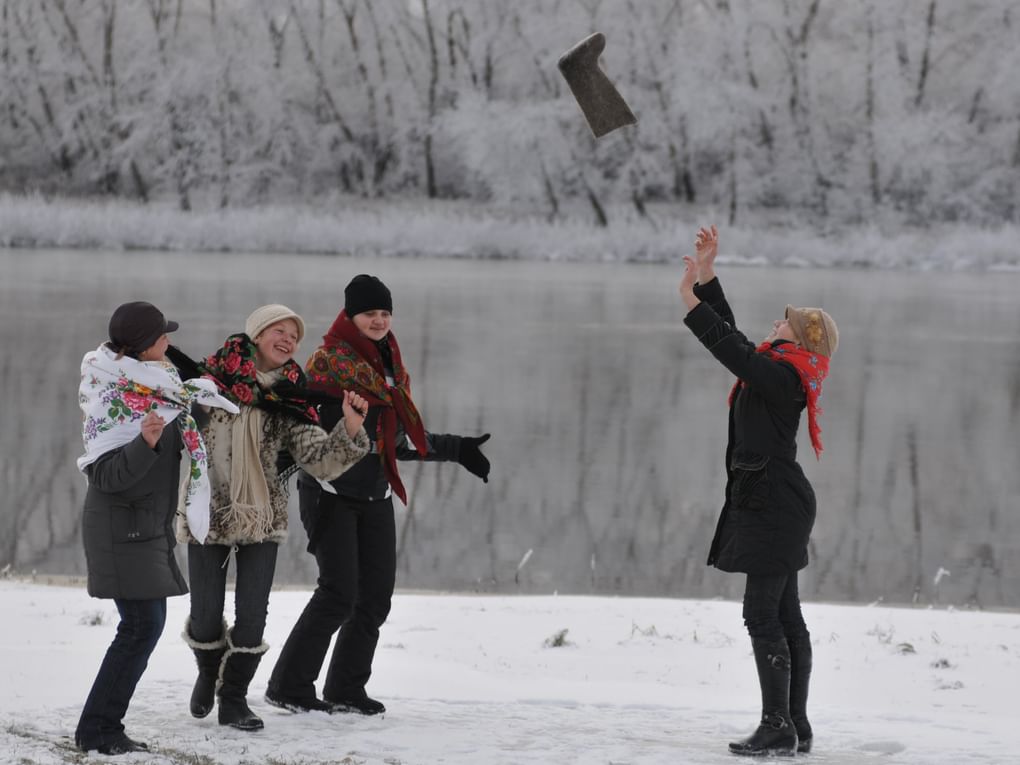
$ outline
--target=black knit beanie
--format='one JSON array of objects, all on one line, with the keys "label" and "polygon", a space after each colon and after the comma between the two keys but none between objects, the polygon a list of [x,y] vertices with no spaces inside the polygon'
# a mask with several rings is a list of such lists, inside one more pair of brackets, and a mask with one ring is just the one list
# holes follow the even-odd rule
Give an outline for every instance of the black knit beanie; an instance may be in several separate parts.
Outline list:
[{"label": "black knit beanie", "polygon": [[365,274],[361,274],[353,278],[344,290],[345,300],[345,312],[349,318],[359,313],[374,310],[386,310],[392,314],[393,310],[391,292],[377,277]]}]

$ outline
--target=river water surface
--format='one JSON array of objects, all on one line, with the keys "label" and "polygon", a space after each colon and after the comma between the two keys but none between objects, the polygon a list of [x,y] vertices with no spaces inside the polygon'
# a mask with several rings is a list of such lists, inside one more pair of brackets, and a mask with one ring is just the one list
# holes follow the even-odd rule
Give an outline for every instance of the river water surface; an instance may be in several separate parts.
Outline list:
[{"label": "river water surface", "polygon": [[[194,357],[210,353],[261,303],[283,302],[304,315],[309,333],[297,357],[302,364],[342,305],[343,285],[363,271],[380,276],[394,292],[394,326],[427,428],[435,432],[494,434],[485,448],[494,466],[485,485],[456,465],[402,463],[411,506],[398,509],[399,586],[459,590],[738,597],[743,579],[704,566],[723,492],[727,394],[733,379],[687,331],[677,291],[678,267],[415,259],[358,259],[314,256],[3,250],[0,254],[0,378],[4,391],[0,438],[0,567],[60,574],[83,573],[79,515],[86,483],[73,464],[82,449],[76,393],[81,356],[105,339],[109,314],[121,301],[149,299],[182,325],[174,340]],[[825,306],[840,325],[840,344],[824,394],[823,457],[817,462],[802,427],[801,460],[818,496],[818,519],[800,589],[806,599],[1020,607],[1020,276],[728,267],[719,271],[741,328],[757,340],[788,303]],[[276,575],[279,583],[312,584],[316,570],[296,515]]]}]

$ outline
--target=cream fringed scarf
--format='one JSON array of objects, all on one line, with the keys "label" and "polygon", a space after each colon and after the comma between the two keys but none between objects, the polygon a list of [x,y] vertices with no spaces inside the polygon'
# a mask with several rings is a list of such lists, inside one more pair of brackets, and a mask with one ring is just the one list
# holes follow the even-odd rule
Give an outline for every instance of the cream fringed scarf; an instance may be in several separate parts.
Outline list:
[{"label": "cream fringed scarf", "polygon": [[[274,515],[267,481],[260,457],[265,416],[263,410],[257,407],[241,405],[239,415],[232,421],[231,429],[230,507],[220,508],[228,524],[243,536],[249,538],[264,538],[273,532]],[[283,376],[276,370],[269,372],[256,372],[258,385],[268,389]]]}]

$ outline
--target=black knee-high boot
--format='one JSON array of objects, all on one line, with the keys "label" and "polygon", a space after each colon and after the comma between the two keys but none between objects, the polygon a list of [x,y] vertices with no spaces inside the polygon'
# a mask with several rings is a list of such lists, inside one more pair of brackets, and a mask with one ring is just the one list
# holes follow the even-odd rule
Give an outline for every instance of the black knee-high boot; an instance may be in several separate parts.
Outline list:
[{"label": "black knee-high boot", "polygon": [[229,725],[238,729],[248,731],[260,730],[264,727],[263,721],[251,711],[247,704],[246,697],[249,686],[264,653],[270,648],[265,642],[255,647],[239,647],[233,644],[230,634],[227,634],[227,649],[221,664],[217,694],[219,699],[218,720],[221,725]]},{"label": "black knee-high boot", "polygon": [[198,674],[190,700],[190,713],[197,718],[205,718],[214,706],[214,694],[222,659],[226,649],[226,625],[224,621],[220,638],[214,641],[202,643],[194,639],[191,634],[191,621],[190,616],[186,622],[182,637],[195,654],[198,670]]},{"label": "black knee-high boot", "polygon": [[798,745],[797,733],[790,715],[790,654],[786,639],[776,640],[751,639],[762,696],[762,715],[760,725],[751,736],[739,742],[729,743],[730,752],[742,755],[794,755]]},{"label": "black knee-high boot", "polygon": [[813,660],[810,636],[806,635],[788,640],[791,665],[790,694],[790,714],[798,735],[798,752],[805,753],[810,752],[813,739],[813,732],[807,717],[806,706]]}]

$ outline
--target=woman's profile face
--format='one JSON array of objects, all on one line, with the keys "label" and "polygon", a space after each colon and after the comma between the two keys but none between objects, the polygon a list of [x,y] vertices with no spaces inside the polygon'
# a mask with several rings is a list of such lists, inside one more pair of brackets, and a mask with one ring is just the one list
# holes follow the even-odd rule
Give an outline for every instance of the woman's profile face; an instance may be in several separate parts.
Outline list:
[{"label": "woman's profile face", "polygon": [[375,309],[359,313],[352,317],[352,321],[360,332],[371,340],[376,341],[383,339],[390,331],[392,319],[390,312],[382,309]]},{"label": "woman's profile face", "polygon": [[796,337],[788,320],[784,318],[774,322],[772,331],[766,336],[765,341],[770,342],[777,340],[785,340],[796,343]]},{"label": "woman's profile face", "polygon": [[300,335],[297,323],[292,319],[285,319],[271,325],[262,331],[254,341],[256,349],[256,367],[262,371],[270,371],[281,367],[293,356],[297,349]]},{"label": "woman's profile face", "polygon": [[155,361],[160,362],[164,361],[166,352],[169,345],[169,339],[167,334],[162,334],[155,342],[152,346],[139,353],[138,358],[141,361]]}]

